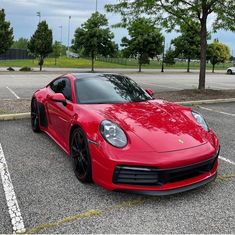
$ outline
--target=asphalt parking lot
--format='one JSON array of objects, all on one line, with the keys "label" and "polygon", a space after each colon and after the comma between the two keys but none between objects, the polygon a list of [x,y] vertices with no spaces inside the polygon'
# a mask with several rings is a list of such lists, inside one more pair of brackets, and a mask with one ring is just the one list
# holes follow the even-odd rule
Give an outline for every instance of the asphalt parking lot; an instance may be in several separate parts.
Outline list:
[{"label": "asphalt parking lot", "polygon": [[[14,73],[6,72],[0,72],[0,99],[9,99],[30,98],[34,91],[46,85],[53,79],[67,71],[56,71],[44,72],[32,72],[26,73],[12,72]],[[151,88],[155,91],[175,91],[185,89],[192,89],[197,88],[198,84],[198,72],[194,71],[190,73],[188,73],[181,71],[166,71],[165,73],[161,73],[159,70],[155,70],[145,71],[143,73],[139,73],[134,70],[125,70],[124,73],[133,79],[138,83],[144,88]],[[217,89],[235,89],[235,75],[227,75],[224,70],[220,72],[212,74],[211,72],[207,72],[206,84],[206,88]],[[108,72],[112,72],[123,73],[123,69],[122,71],[116,70],[108,70]],[[86,70],[76,70],[79,72],[86,72]],[[102,72],[102,70],[97,70],[97,72]]]},{"label": "asphalt parking lot", "polygon": [[[72,163],[62,150],[48,137],[44,134],[36,134],[31,131],[30,120],[8,121],[0,122],[0,141],[19,207],[25,229],[29,233],[235,233],[235,137],[235,103],[221,104],[205,105],[195,108],[205,116],[209,124],[217,133],[221,142],[221,155],[219,171],[219,175],[216,181],[196,190],[165,197],[148,197],[107,191],[93,184],[85,185],[78,182],[72,170]],[[0,182],[0,203],[1,207],[0,220],[0,233],[12,233],[13,227],[9,214],[9,209],[7,205],[2,184]]]}]

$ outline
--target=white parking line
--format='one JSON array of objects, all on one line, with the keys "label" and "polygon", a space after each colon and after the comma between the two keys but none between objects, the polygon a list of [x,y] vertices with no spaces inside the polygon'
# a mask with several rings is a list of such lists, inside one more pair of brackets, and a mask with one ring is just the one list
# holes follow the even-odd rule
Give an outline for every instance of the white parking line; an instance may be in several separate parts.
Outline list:
[{"label": "white parking line", "polygon": [[21,99],[20,98],[11,88],[7,87],[6,87],[17,99]]},{"label": "white parking line", "polygon": [[218,113],[226,115],[235,117],[235,114],[225,112],[212,109],[200,106],[199,105],[200,108],[205,110]]},{"label": "white parking line", "polygon": [[232,161],[228,159],[223,157],[224,156],[219,156],[219,160],[220,159],[233,165],[235,165],[235,163]]},{"label": "white parking line", "polygon": [[13,228],[13,232],[16,233],[21,233],[25,232],[25,229],[19,206],[17,201],[16,196],[8,168],[4,154],[1,144],[0,145],[0,170],[3,187],[5,194],[5,196],[11,221]]}]

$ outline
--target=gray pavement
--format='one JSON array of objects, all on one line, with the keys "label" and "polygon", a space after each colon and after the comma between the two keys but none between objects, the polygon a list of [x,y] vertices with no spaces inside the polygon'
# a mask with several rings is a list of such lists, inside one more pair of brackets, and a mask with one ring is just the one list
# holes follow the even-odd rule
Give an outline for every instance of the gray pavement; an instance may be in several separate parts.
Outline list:
[{"label": "gray pavement", "polygon": [[[77,181],[72,170],[72,165],[70,160],[60,148],[45,134],[36,134],[31,131],[30,120],[0,122],[0,140],[6,159],[25,226],[29,232],[40,233],[235,233],[235,166],[225,161],[220,160],[219,177],[216,181],[196,190],[166,197],[146,197],[135,195],[112,192],[107,191],[93,184],[89,185],[84,185]],[[217,133],[220,138],[221,146],[221,156],[235,163],[235,125],[235,117],[228,114],[235,114],[235,105],[233,103],[218,105],[202,105],[214,111],[205,110],[199,107],[194,108],[205,116],[209,124]],[[2,213],[0,213],[0,233],[8,233],[12,231],[1,184],[0,182],[0,205]],[[227,114],[218,113],[222,111]]]},{"label": "gray pavement", "polygon": [[[66,71],[58,69],[54,69],[42,72],[31,72],[27,73],[17,72],[0,72],[0,99],[16,99],[17,97],[22,98],[30,98],[35,90],[45,86],[53,79],[64,73],[69,72],[88,72],[84,69],[70,69],[72,70],[67,69]],[[126,74],[140,84],[144,88],[151,88],[156,91],[171,91],[185,89],[190,89],[197,88],[198,84],[198,71],[194,71],[190,73],[183,72],[182,70],[172,70],[162,73],[158,70],[146,70],[142,73],[135,72],[136,70],[127,69],[127,70],[110,69],[102,70],[100,69],[96,72],[114,72]],[[226,75],[224,70],[213,74],[208,72],[206,80],[206,88],[217,89],[235,89],[235,75]]]}]

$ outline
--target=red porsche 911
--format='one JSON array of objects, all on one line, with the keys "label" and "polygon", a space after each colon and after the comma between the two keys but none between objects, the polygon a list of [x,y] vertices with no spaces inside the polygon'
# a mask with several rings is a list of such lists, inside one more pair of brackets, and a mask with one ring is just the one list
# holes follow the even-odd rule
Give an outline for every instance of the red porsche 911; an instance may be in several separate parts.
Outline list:
[{"label": "red porsche 911", "polygon": [[213,130],[209,128],[202,115],[188,108],[159,99],[154,99],[150,90],[143,90],[132,80],[125,76],[116,74],[67,74],[53,80],[46,87],[36,91],[32,97],[31,114],[32,128],[34,132],[45,132],[73,159],[75,175],[82,182],[93,182],[109,190],[152,195],[165,195],[190,190],[203,185],[215,179],[217,174],[219,149],[219,142]]}]

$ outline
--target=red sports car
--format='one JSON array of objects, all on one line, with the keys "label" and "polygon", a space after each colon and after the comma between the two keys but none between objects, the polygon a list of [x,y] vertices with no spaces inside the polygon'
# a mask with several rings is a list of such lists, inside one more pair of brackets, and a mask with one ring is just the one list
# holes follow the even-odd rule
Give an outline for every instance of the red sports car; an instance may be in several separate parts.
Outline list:
[{"label": "red sports car", "polygon": [[32,127],[33,131],[38,132],[42,131],[48,134],[73,160],[76,177],[82,182],[94,182],[109,190],[154,195],[165,195],[193,189],[208,183],[216,178],[220,145],[215,133],[210,129],[202,116],[189,108],[185,107],[159,99],[153,99],[151,90],[143,90],[132,80],[125,76],[116,74],[67,74],[53,80],[45,87],[35,92],[32,98],[31,113]]}]

